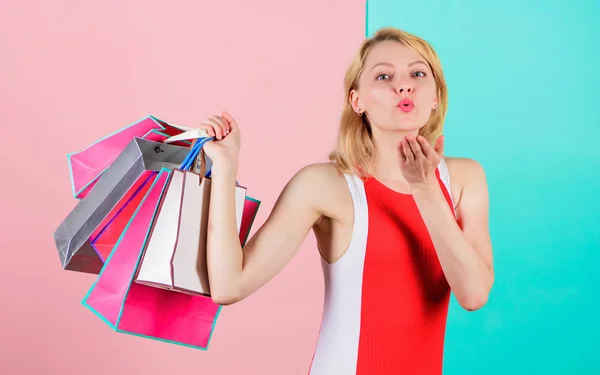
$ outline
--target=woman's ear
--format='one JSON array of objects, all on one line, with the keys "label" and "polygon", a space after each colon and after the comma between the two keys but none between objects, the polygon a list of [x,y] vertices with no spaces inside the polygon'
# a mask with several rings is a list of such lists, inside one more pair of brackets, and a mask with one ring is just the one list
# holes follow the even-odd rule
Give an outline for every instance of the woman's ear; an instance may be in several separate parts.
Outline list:
[{"label": "woman's ear", "polygon": [[350,105],[351,105],[353,109],[357,114],[362,114],[365,110],[363,104],[358,93],[354,88],[350,93],[349,98]]}]

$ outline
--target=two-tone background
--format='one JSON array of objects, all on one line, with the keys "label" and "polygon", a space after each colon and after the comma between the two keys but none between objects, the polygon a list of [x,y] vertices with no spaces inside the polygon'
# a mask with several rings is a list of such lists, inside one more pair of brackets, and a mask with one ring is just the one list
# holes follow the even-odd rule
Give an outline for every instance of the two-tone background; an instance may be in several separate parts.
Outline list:
[{"label": "two-tone background", "polygon": [[291,375],[307,373],[317,337],[323,298],[321,270],[313,236],[309,237],[291,263],[275,279],[246,300],[223,309],[207,352],[114,332],[80,303],[95,277],[61,270],[51,233],[73,207],[66,155],[148,114],[189,126],[224,109],[237,118],[243,133],[239,179],[262,204],[254,226],[262,225],[286,181],[303,165],[324,160],[334,144],[343,97],[343,72],[364,37],[382,26],[397,26],[428,39],[441,56],[449,87],[450,106],[445,130],[447,155],[475,158],[485,166],[490,188],[492,232],[497,280],[488,305],[474,313],[463,312],[453,298],[449,314],[444,374],[597,374],[600,366],[595,357],[600,351],[599,293],[600,233],[600,116],[597,91],[600,84],[600,3],[595,0],[504,2],[422,0],[418,1],[365,0],[249,1],[36,1],[20,2],[8,0],[0,5],[0,114],[2,175],[0,186],[0,374],[230,374]]}]

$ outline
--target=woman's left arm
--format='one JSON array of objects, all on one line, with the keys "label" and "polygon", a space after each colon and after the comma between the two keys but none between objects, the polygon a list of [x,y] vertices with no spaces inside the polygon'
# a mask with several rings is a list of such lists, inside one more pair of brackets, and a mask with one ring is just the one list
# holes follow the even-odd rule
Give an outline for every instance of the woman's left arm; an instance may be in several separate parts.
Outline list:
[{"label": "woman's left arm", "polygon": [[[411,190],[430,235],[446,278],[460,305],[467,310],[474,311],[486,304],[494,281],[494,271],[491,239],[489,229],[489,198],[487,182],[482,166],[473,159],[453,158],[447,162],[453,181],[458,183],[462,188],[457,204],[455,217],[444,195],[436,178],[431,178],[431,172],[423,174],[424,178],[411,184]],[[413,163],[413,168],[422,163],[415,163],[420,157],[425,157],[417,151]],[[425,144],[423,154],[431,154],[432,148],[428,150]]]}]

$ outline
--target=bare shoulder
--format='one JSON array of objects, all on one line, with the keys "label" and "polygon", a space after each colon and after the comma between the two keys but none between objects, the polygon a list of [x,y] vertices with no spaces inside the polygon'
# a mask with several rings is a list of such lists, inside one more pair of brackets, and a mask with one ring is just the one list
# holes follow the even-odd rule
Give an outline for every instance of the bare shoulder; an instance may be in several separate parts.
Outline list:
[{"label": "bare shoulder", "polygon": [[475,160],[467,158],[451,158],[445,157],[451,180],[455,180],[452,185],[456,184],[460,185],[460,200],[457,204],[456,210],[458,222],[465,236],[477,251],[493,273],[493,257],[492,244],[489,226],[489,195],[485,172],[483,166]]},{"label": "bare shoulder", "polygon": [[341,178],[342,175],[337,170],[332,163],[326,162],[321,163],[315,163],[309,164],[301,168],[296,174],[296,176],[301,176],[302,178],[309,179],[316,183],[330,182],[336,179]]},{"label": "bare shoulder", "polygon": [[465,182],[474,178],[476,179],[485,178],[485,175],[483,167],[479,162],[473,159],[464,157],[444,157],[450,173],[451,177],[459,180]]},{"label": "bare shoulder", "polygon": [[476,210],[482,210],[487,211],[488,203],[488,189],[486,175],[483,166],[476,160],[470,158],[460,157],[444,157],[450,174],[450,179],[452,186],[453,194],[457,197],[456,204],[458,213],[463,216],[469,212]]},{"label": "bare shoulder", "polygon": [[328,161],[323,163],[315,163],[304,166],[293,176],[289,183],[290,187],[302,191],[301,195],[305,197],[308,203],[323,216],[332,218],[337,216],[338,209],[335,208],[340,204],[345,204],[349,198],[349,194],[344,194],[347,189],[346,183],[343,174],[337,170],[333,164]]}]

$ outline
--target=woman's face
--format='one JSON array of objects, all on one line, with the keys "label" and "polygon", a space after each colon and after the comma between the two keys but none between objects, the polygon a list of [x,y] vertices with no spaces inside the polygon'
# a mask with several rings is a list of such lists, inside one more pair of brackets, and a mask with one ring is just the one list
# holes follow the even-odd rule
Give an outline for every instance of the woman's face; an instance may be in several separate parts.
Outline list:
[{"label": "woman's face", "polygon": [[350,99],[354,108],[367,113],[371,126],[386,131],[409,131],[418,130],[426,124],[437,102],[436,87],[432,72],[424,58],[417,52],[411,48],[397,42],[388,41],[380,43],[373,47],[366,59],[365,66],[358,83],[358,90],[351,92]]}]

